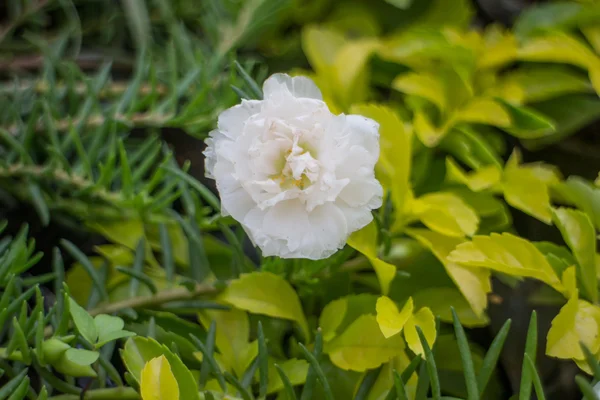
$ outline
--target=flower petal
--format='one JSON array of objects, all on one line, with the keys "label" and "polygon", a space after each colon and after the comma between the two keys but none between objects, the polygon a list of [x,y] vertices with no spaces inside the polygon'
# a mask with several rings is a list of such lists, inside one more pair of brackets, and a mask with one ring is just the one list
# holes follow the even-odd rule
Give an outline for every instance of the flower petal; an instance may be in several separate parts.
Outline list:
[{"label": "flower petal", "polygon": [[253,115],[259,112],[261,108],[262,102],[257,100],[242,100],[241,104],[232,107],[221,112],[218,118],[218,130],[224,135],[231,139],[233,139],[242,134],[246,121]]},{"label": "flower petal", "polygon": [[323,98],[319,89],[311,79],[301,76],[292,77],[286,74],[279,73],[273,75],[266,80],[263,85],[263,92],[265,98],[271,97],[280,93],[285,87],[294,97],[301,98],[308,98],[322,100]]}]

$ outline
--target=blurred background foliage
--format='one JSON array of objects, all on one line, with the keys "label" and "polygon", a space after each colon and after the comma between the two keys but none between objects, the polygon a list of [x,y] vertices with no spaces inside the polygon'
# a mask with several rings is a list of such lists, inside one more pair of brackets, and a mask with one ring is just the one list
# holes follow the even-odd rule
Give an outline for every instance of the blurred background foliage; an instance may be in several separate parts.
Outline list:
[{"label": "blurred background foliage", "polygon": [[[67,377],[50,385],[61,392],[79,396],[82,387],[100,391],[123,383],[118,371],[127,370],[126,383],[136,388],[141,369],[131,368],[131,348],[145,348],[144,360],[163,344],[182,359],[202,389],[217,389],[226,377],[215,366],[227,371],[228,390],[239,393],[261,385],[252,378],[265,354],[260,336],[272,362],[280,363],[295,385],[314,380],[316,398],[324,398],[297,342],[311,343],[305,331],[321,326],[327,356],[318,360],[336,398],[386,398],[393,383],[392,370],[406,371],[413,355],[425,352],[418,336],[400,338],[393,361],[356,359],[342,363],[334,356],[358,329],[373,328],[377,295],[384,294],[400,305],[414,302],[413,326],[419,325],[434,349],[439,381],[444,394],[468,399],[464,368],[449,306],[453,306],[468,332],[474,364],[479,371],[488,348],[509,317],[513,322],[496,371],[490,374],[484,399],[504,399],[522,390],[522,370],[531,310],[538,310],[539,333],[537,366],[549,399],[577,398],[576,373],[595,372],[578,347],[580,340],[594,353],[600,351],[597,278],[597,233],[600,228],[600,142],[597,135],[600,110],[600,5],[597,1],[449,0],[221,0],[193,1],[9,0],[0,5],[0,218],[8,222],[0,247],[7,266],[0,277],[4,302],[39,297],[29,308],[11,309],[3,315],[1,366],[9,378],[18,377],[24,360],[9,354],[40,347],[48,329],[68,334],[60,315],[72,315],[80,345],[102,354],[92,362],[102,379],[80,381],[58,361],[49,364]],[[376,223],[351,238],[348,247],[324,261],[264,259],[250,246],[240,225],[219,215],[213,184],[203,178],[203,142],[220,112],[244,98],[260,97],[260,82],[278,70],[313,77],[333,112],[360,113],[381,123],[382,154],[377,173],[387,191],[385,206],[376,213]],[[94,315],[118,313],[127,331],[141,335],[127,342],[122,362],[114,342],[106,347],[88,340],[68,306],[68,295]],[[240,286],[262,289],[276,301],[301,301],[302,309],[270,314],[229,299],[232,278]],[[417,374],[402,377],[420,393],[429,391],[429,372],[423,362]],[[44,362],[35,365],[30,399],[48,374]],[[258,268],[292,284],[290,293],[280,294],[282,283],[261,275],[244,275]],[[325,330],[330,313],[344,319]],[[280,381],[268,390],[285,399]],[[277,371],[269,364],[270,382],[277,381]],[[485,261],[476,261],[472,251],[486,253]],[[25,343],[12,339],[21,329]],[[240,333],[234,340],[224,334],[230,330]],[[468,239],[482,234],[489,242]],[[556,208],[565,204],[580,211]]]}]

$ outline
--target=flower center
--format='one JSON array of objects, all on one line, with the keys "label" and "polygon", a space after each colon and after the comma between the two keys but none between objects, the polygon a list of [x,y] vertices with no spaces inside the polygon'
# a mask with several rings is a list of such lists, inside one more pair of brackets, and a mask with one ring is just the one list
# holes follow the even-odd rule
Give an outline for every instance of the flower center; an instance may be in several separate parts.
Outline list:
[{"label": "flower center", "polygon": [[311,152],[299,145],[295,139],[293,147],[283,154],[283,165],[280,173],[274,176],[273,179],[279,182],[282,189],[287,189],[296,187],[302,190],[318,180],[320,169],[320,163],[312,156]]}]

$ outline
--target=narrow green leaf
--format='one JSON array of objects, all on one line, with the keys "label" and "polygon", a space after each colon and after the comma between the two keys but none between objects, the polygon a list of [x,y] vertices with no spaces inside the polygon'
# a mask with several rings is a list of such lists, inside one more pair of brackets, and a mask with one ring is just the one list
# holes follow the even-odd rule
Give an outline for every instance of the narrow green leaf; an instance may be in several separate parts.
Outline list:
[{"label": "narrow green leaf", "polygon": [[121,188],[125,197],[130,198],[133,194],[133,186],[132,173],[126,151],[122,140],[119,140],[118,145],[120,164],[121,162]]},{"label": "narrow green leaf", "polygon": [[47,204],[40,189],[39,185],[32,183],[28,183],[28,188],[32,203],[37,212],[41,222],[42,222],[43,226],[47,226],[50,221],[50,212]]},{"label": "narrow green leaf", "polygon": [[[131,277],[131,282],[136,281],[142,282],[153,294],[157,294],[158,290],[151,277],[142,272],[139,272],[135,270],[130,268],[117,266],[115,269],[120,272]],[[136,290],[137,292],[137,287]]]},{"label": "narrow green leaf", "polygon": [[408,382],[408,381],[412,376],[421,363],[422,359],[421,357],[417,355],[412,359],[410,363],[404,370],[401,375],[401,378],[403,382]]},{"label": "narrow green leaf", "polygon": [[[417,375],[418,378],[415,398],[426,398],[429,391],[430,383],[430,379],[427,366],[425,362],[420,363],[419,371]],[[418,354],[417,357],[421,357]]]},{"label": "narrow green leaf", "polygon": [[495,368],[503,347],[505,341],[510,330],[511,320],[507,319],[492,342],[485,356],[479,372],[477,381],[480,392],[483,393]]},{"label": "narrow green leaf", "polygon": [[318,379],[322,386],[327,400],[334,400],[333,394],[331,388],[327,379],[322,370],[316,357],[310,352],[306,348],[302,343],[299,343],[299,346],[303,354],[307,359],[313,370],[315,371],[317,379]]},{"label": "narrow green leaf", "polygon": [[228,382],[237,389],[240,395],[241,395],[243,400],[253,400],[253,398],[250,392],[245,388],[242,385],[232,374],[226,371],[223,375],[226,381]]},{"label": "narrow green leaf", "polygon": [[257,332],[258,342],[259,382],[259,394],[260,398],[265,398],[267,394],[268,382],[268,351],[265,337],[262,324],[259,320],[258,325],[258,330]]},{"label": "narrow green leaf", "polygon": [[[206,339],[205,344],[206,350],[210,357],[213,357],[215,344],[216,334],[216,322],[213,320],[210,325]],[[208,379],[209,374],[211,371],[211,362],[203,362],[200,372],[199,383],[199,387],[204,387]],[[209,357],[205,354],[203,355],[205,356],[204,361]]]},{"label": "narrow green leaf", "polygon": [[0,400],[6,399],[21,383],[25,378],[29,370],[25,369],[22,371],[9,381],[0,388]]},{"label": "narrow green leaf", "polygon": [[479,400],[479,391],[471,353],[468,341],[464,329],[461,324],[458,316],[454,308],[451,307],[454,328],[463,367],[463,371],[468,395],[468,400]]},{"label": "narrow green leaf", "polygon": [[8,398],[8,400],[23,400],[29,391],[30,378],[26,376]]},{"label": "narrow green leaf", "polygon": [[593,373],[595,383],[596,382],[600,382],[600,364],[596,358],[595,355],[590,352],[589,348],[582,343],[580,341],[580,345],[585,356],[587,362],[590,369]]},{"label": "narrow green leaf", "polygon": [[141,237],[136,246],[134,261],[131,271],[132,275],[129,286],[129,297],[132,298],[138,295],[139,285],[140,281],[135,277],[138,276],[143,275],[143,270],[146,253],[146,247],[145,238]]},{"label": "narrow green leaf", "polygon": [[287,396],[287,400],[297,400],[297,397],[294,389],[291,383],[291,382],[283,370],[279,365],[275,363],[274,366],[283,384],[285,392]]},{"label": "narrow green leaf", "polygon": [[243,81],[244,81],[251,91],[255,99],[262,100],[263,96],[263,93],[261,89],[254,79],[251,77],[239,63],[236,59],[234,62],[235,67]]},{"label": "narrow green leaf", "polygon": [[90,277],[93,284],[103,300],[108,300],[108,295],[106,289],[98,273],[86,255],[76,246],[71,242],[65,239],[61,239],[60,243],[70,254],[77,261],[78,261]]},{"label": "narrow green leaf", "polygon": [[542,383],[536,368],[535,364],[529,356],[525,353],[524,357],[527,367],[530,371],[532,375],[533,380],[533,384],[536,394],[538,400],[545,400],[545,396]]},{"label": "narrow green leaf", "polygon": [[367,399],[370,391],[378,377],[378,376],[381,371],[381,367],[368,371],[363,378],[354,398],[354,400],[363,400]]},{"label": "narrow green leaf", "polygon": [[429,376],[430,376],[432,394],[434,400],[441,400],[441,389],[435,361],[432,350],[431,349],[424,334],[419,326],[417,326],[416,329],[423,347],[425,355],[425,359]]},{"label": "narrow green leaf", "polygon": [[596,393],[594,389],[586,379],[582,376],[579,375],[575,377],[575,381],[579,387],[584,396],[584,400],[600,400],[600,398]]},{"label": "narrow green leaf", "polygon": [[213,372],[221,388],[225,391],[226,389],[226,384],[225,379],[222,373],[218,364],[214,358],[211,353],[209,353],[204,345],[198,338],[191,334],[189,335],[196,347],[203,353],[203,357],[209,362]]},{"label": "narrow green leaf", "polygon": [[[408,397],[403,380],[396,370],[394,370],[394,387],[390,390],[390,394],[387,399],[385,400],[408,400]],[[391,394],[395,394],[395,397],[390,397]],[[419,357],[420,360],[420,356]]]},{"label": "narrow green leaf", "polygon": [[[306,381],[303,388],[301,396],[301,400],[311,400],[314,387],[317,378],[316,374],[316,370],[310,365],[308,371]],[[320,357],[323,349],[323,340],[320,328],[316,333],[313,353],[316,358]]]},{"label": "narrow green leaf", "polygon": [[166,170],[180,179],[184,180],[191,187],[196,190],[199,194],[206,202],[210,206],[215,210],[219,210],[221,209],[219,200],[212,192],[194,178],[186,174],[180,170],[169,167],[162,167]]},{"label": "narrow green leaf", "polygon": [[[532,360],[536,360],[537,346],[537,315],[534,310],[532,313],[528,330],[525,348],[525,355],[529,356]],[[531,369],[527,367],[526,359],[524,358],[522,366],[521,382],[520,386],[519,397],[521,399],[529,399],[531,395],[531,391],[533,376]]]},{"label": "narrow green leaf", "polygon": [[159,229],[159,234],[161,249],[162,261],[162,265],[165,270],[166,277],[167,281],[171,283],[174,281],[175,273],[175,268],[173,255],[172,250],[172,246],[167,227],[163,222],[158,225]]}]

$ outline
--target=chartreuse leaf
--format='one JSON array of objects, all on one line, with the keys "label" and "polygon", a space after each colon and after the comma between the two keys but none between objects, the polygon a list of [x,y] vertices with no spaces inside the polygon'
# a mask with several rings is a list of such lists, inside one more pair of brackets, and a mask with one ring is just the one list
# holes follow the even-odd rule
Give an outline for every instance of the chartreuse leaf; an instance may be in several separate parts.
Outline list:
[{"label": "chartreuse leaf", "polygon": [[499,272],[520,277],[529,277],[537,279],[551,286],[559,292],[564,292],[565,288],[552,267],[542,253],[528,240],[507,233],[499,234],[493,233],[489,236],[474,236],[472,241],[460,244],[448,255],[447,260],[466,266],[487,268]]},{"label": "chartreuse leaf", "polygon": [[436,338],[436,328],[435,317],[429,308],[423,307],[408,319],[404,327],[404,335],[406,342],[411,350],[418,355],[424,356],[424,350],[416,328],[419,327],[422,331],[430,347],[432,346]]},{"label": "chartreuse leaf", "polygon": [[556,129],[554,122],[549,119],[541,113],[527,107],[514,105],[507,101],[499,100],[509,113],[511,121],[510,126],[504,129],[506,131],[510,133],[514,136],[523,139],[535,139],[548,136],[554,133]]},{"label": "chartreuse leaf", "polygon": [[388,293],[390,285],[396,274],[396,267],[393,265],[383,261],[377,257],[377,228],[375,222],[371,222],[370,224],[358,231],[353,233],[346,243],[364,255],[368,258],[375,271],[381,287],[381,290],[384,295]]},{"label": "chartreuse leaf", "polygon": [[384,337],[388,338],[395,335],[401,331],[408,320],[412,316],[413,308],[413,300],[409,296],[409,298],[404,305],[401,311],[399,311],[397,306],[391,299],[386,296],[382,296],[378,298],[376,306],[376,319],[380,329]]},{"label": "chartreuse leaf", "polygon": [[579,343],[584,344],[591,352],[596,353],[600,350],[600,308],[584,300],[578,299],[578,292],[575,285],[575,268],[571,267],[563,273],[563,283],[569,288],[568,292],[570,297],[566,305],[563,306],[553,321],[547,337],[547,342],[546,353],[551,356],[559,358],[573,359],[581,361],[585,360],[585,355]]},{"label": "chartreuse leaf", "polygon": [[473,209],[469,206],[459,197],[453,193],[449,192],[437,192],[424,195],[413,202],[413,211],[420,219],[422,223],[432,230],[448,236],[455,237],[472,236],[477,230],[479,222],[479,218]]},{"label": "chartreuse leaf", "polygon": [[148,361],[143,368],[141,374],[140,391],[143,400],[179,400],[179,387],[171,369],[169,362],[164,356],[159,356]]},{"label": "chartreuse leaf", "polygon": [[330,357],[333,364],[342,369],[362,372],[371,369],[378,367],[404,351],[404,342],[399,334],[386,339],[381,331],[374,315],[362,315],[357,319],[343,332],[332,340],[325,344],[324,350]]},{"label": "chartreuse leaf", "polygon": [[553,189],[559,193],[567,202],[576,206],[587,214],[591,219],[597,230],[600,230],[600,188],[581,178],[577,177],[569,177],[566,181],[554,186]]},{"label": "chartreuse leaf", "polygon": [[436,317],[439,317],[441,321],[451,323],[452,321],[451,307],[455,309],[462,325],[466,327],[479,327],[488,325],[489,319],[485,313],[480,316],[476,315],[471,306],[459,290],[451,287],[434,287],[422,290],[413,295],[415,308],[428,307]]},{"label": "chartreuse leaf", "polygon": [[477,67],[481,69],[489,69],[498,68],[514,61],[517,56],[518,43],[512,32],[503,28],[498,25],[489,25],[485,30],[479,52],[479,56],[477,60]]},{"label": "chartreuse leaf", "polygon": [[549,192],[548,187],[548,183],[540,179],[536,169],[525,166],[519,165],[518,156],[515,152],[511,157],[507,163],[504,171],[502,185],[504,196],[508,204],[548,224],[552,222],[552,217]]},{"label": "chartreuse leaf", "polygon": [[324,341],[328,341],[335,337],[337,328],[341,325],[345,317],[348,306],[348,302],[347,298],[340,298],[342,299],[337,299],[327,304],[324,308],[319,318],[319,325],[322,335]]},{"label": "chartreuse leaf", "polygon": [[596,265],[596,235],[594,227],[589,217],[584,213],[578,210],[563,208],[558,208],[553,211],[554,222],[561,232],[563,238],[573,253],[577,261],[577,277],[580,285],[585,296],[594,303],[598,301],[598,291]]},{"label": "chartreuse leaf", "polygon": [[455,112],[452,117],[452,124],[462,122],[483,124],[495,126],[502,128],[508,128],[511,124],[511,116],[503,106],[497,101],[493,99],[484,97],[478,97],[472,99],[463,107]]},{"label": "chartreuse leaf", "polygon": [[[490,272],[486,269],[476,269],[463,266],[458,263],[451,261],[448,257],[454,249],[462,243],[466,243],[464,239],[450,237],[431,231],[423,229],[411,229],[406,232],[416,239],[424,246],[430,249],[432,253],[436,256],[444,266],[448,274],[470,305],[476,316],[480,318],[484,315],[484,311],[487,307],[487,295],[491,290]],[[463,323],[467,322],[460,319]]]},{"label": "chartreuse leaf", "polygon": [[247,312],[239,309],[231,309],[226,311],[218,310],[203,310],[198,315],[201,322],[205,329],[209,329],[212,321],[216,322],[216,345],[222,357],[222,361],[227,365],[228,369],[232,369],[238,376],[242,376],[252,361],[258,355],[258,341],[249,342],[250,328]]},{"label": "chartreuse leaf", "polygon": [[600,58],[587,46],[573,36],[563,32],[553,31],[527,41],[519,50],[518,55],[521,60],[537,62],[565,63],[577,66],[588,70],[592,84],[598,94],[600,91]]},{"label": "chartreuse leaf", "polygon": [[128,339],[121,353],[121,357],[128,371],[136,382],[141,382],[142,376],[142,372],[147,362],[158,357],[164,356],[168,361],[171,370],[177,382],[181,400],[200,400],[197,383],[193,375],[181,359],[165,346],[160,344],[153,339],[138,336]]},{"label": "chartreuse leaf", "polygon": [[444,112],[446,108],[446,97],[444,94],[445,88],[443,83],[437,75],[432,73],[424,72],[414,73],[416,72],[410,72],[396,77],[392,83],[392,88],[399,91],[407,94],[421,97],[436,105],[441,112]]},{"label": "chartreuse leaf", "polygon": [[410,183],[410,177],[412,154],[412,134],[404,125],[397,113],[392,109],[386,106],[371,104],[362,104],[352,106],[351,112],[371,118],[380,124],[379,133],[380,133],[381,153],[376,168],[377,176],[385,190],[390,190],[395,211],[396,218],[391,231],[398,232],[405,223],[403,217],[409,212],[413,195]]},{"label": "chartreuse leaf", "polygon": [[496,165],[488,165],[474,171],[467,173],[451,158],[449,156],[446,160],[446,181],[460,183],[465,185],[474,192],[478,192],[492,187],[500,182],[502,172]]},{"label": "chartreuse leaf", "polygon": [[219,295],[218,299],[230,304],[239,309],[248,311],[252,313],[267,315],[273,317],[291,320],[297,322],[302,330],[306,338],[310,338],[310,333],[308,325],[297,294],[293,288],[286,280],[279,276],[269,272],[254,272],[252,273],[242,274],[239,279],[233,280],[225,290]]}]

